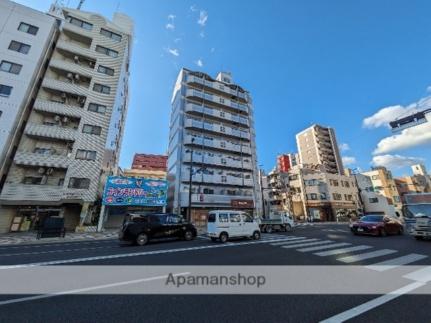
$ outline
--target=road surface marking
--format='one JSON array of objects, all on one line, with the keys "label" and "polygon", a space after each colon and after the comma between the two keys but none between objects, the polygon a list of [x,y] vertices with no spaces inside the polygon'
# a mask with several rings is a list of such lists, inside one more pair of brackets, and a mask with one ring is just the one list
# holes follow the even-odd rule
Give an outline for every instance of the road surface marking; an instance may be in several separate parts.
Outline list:
[{"label": "road surface marking", "polygon": [[364,245],[360,245],[358,246],[338,249],[327,251],[322,252],[314,253],[314,255],[321,256],[328,256],[341,254],[346,253],[353,251],[365,250],[366,249],[373,248],[370,246]]},{"label": "road surface marking", "polygon": [[317,245],[333,243],[335,241],[328,240],[324,240],[326,241],[311,242],[307,242],[298,244],[284,246],[284,245],[280,247],[287,249],[297,248],[309,246],[313,246]]},{"label": "road surface marking", "polygon": [[427,283],[431,281],[431,266],[429,266],[422,269],[415,271],[403,276],[405,278],[413,280],[420,282]]},{"label": "road surface marking", "polygon": [[116,248],[119,246],[101,246],[97,247],[91,247],[71,249],[59,249],[43,251],[37,251],[20,253],[0,254],[0,257],[18,256],[27,255],[52,254],[51,253],[67,252],[84,251],[85,251],[101,249],[107,249]]},{"label": "road surface marking", "polygon": [[302,238],[298,238],[296,239],[291,239],[283,241],[284,242],[271,243],[272,246],[281,246],[281,245],[297,243],[304,242],[308,242],[319,241],[319,239],[312,239]]},{"label": "road surface marking", "polygon": [[427,283],[421,282],[415,282],[401,288],[372,300],[329,318],[322,321],[319,323],[336,323],[343,322],[358,316],[388,302],[412,291],[425,285]]},{"label": "road surface marking", "polygon": [[111,243],[119,240],[114,238],[112,239],[96,240],[92,241],[84,240],[80,241],[78,240],[50,243],[52,242],[43,242],[31,244],[32,243],[28,244],[22,243],[24,244],[16,246],[18,245],[12,243],[8,245],[0,245],[0,251],[14,249],[29,249],[33,248],[56,247],[63,247],[66,245],[83,245],[90,244]]},{"label": "road surface marking", "polygon": [[[108,288],[121,286],[146,282],[157,280],[166,279],[170,275],[164,275],[162,276],[156,276],[152,277],[133,280],[100,285],[77,289],[72,290],[62,291],[54,293],[39,295],[20,298],[11,299],[3,301],[0,301],[0,306],[29,301],[42,299],[56,297],[66,295],[81,293],[95,290]],[[180,276],[189,275],[191,272],[185,272],[183,273],[177,273],[171,276]]]},{"label": "road surface marking", "polygon": [[[50,261],[34,263],[20,264],[14,265],[6,265],[0,266],[0,270],[5,269],[10,269],[31,267],[38,266],[65,264],[83,262],[100,260],[113,259],[142,256],[187,251],[200,250],[220,248],[224,248],[241,246],[258,244],[269,243],[269,241],[261,240],[255,240],[251,241],[241,242],[236,243],[216,244],[216,243],[203,246],[198,246],[186,248],[168,249],[159,250],[128,253],[113,254],[111,255],[95,256],[80,258],[76,258]],[[288,239],[279,239],[278,241],[283,241]]]},{"label": "road surface marking", "polygon": [[307,248],[299,249],[296,251],[303,252],[307,252],[320,250],[324,249],[328,249],[337,247],[341,247],[351,245],[351,243],[333,243],[335,244],[319,246],[311,247]]},{"label": "road surface marking", "polygon": [[424,259],[428,257],[429,256],[418,254],[413,254],[415,253],[396,258],[381,262],[366,266],[367,269],[369,269],[381,272],[395,268],[400,266],[405,265]]},{"label": "road surface marking", "polygon": [[340,258],[337,258],[337,260],[346,263],[351,263],[372,258],[383,256],[391,254],[398,252],[398,251],[390,249],[381,249],[383,250],[379,250],[366,253],[349,256]]}]

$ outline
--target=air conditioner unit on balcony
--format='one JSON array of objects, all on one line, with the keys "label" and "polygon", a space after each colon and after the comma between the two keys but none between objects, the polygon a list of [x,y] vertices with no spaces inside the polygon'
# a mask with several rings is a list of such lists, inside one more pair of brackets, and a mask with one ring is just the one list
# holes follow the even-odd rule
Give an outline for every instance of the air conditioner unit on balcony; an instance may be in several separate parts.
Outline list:
[{"label": "air conditioner unit on balcony", "polygon": [[91,61],[90,61],[88,65],[89,65],[90,68],[94,68],[95,63]]},{"label": "air conditioner unit on balcony", "polygon": [[40,174],[44,174],[45,172],[45,168],[44,167],[40,167],[38,170],[39,175]]},{"label": "air conditioner unit on balcony", "polygon": [[52,168],[48,168],[46,172],[46,175],[51,175],[54,171],[54,169]]},{"label": "air conditioner unit on balcony", "polygon": [[66,123],[70,122],[69,121],[68,117],[63,117],[63,118],[62,122],[66,124]]},{"label": "air conditioner unit on balcony", "polygon": [[76,82],[79,82],[80,80],[80,75],[79,74],[75,74],[75,76],[74,77]]},{"label": "air conditioner unit on balcony", "polygon": [[72,81],[73,81],[73,75],[70,71],[68,74],[67,72],[67,78]]},{"label": "air conditioner unit on balcony", "polygon": [[78,56],[74,56],[74,59],[75,63],[79,64],[79,57]]},{"label": "air conditioner unit on balcony", "polygon": [[60,122],[61,121],[61,117],[58,115],[57,114],[54,118],[54,119],[56,122]]},{"label": "air conditioner unit on balcony", "polygon": [[85,105],[86,99],[85,97],[79,97],[78,100],[78,102],[81,106],[82,107]]}]

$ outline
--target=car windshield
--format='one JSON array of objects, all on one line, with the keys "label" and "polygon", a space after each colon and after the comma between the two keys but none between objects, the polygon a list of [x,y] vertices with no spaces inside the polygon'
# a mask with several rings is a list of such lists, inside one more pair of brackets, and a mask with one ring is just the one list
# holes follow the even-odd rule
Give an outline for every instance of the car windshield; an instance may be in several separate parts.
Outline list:
[{"label": "car windshield", "polygon": [[381,215],[368,215],[363,217],[362,216],[361,221],[368,222],[382,222],[383,220],[383,216]]},{"label": "car windshield", "polygon": [[216,215],[214,213],[210,213],[208,216],[208,222],[214,223],[216,220]]},{"label": "car windshield", "polygon": [[426,216],[431,217],[431,205],[429,204],[420,204],[416,205],[405,205],[403,208],[404,216],[407,218],[421,217]]}]

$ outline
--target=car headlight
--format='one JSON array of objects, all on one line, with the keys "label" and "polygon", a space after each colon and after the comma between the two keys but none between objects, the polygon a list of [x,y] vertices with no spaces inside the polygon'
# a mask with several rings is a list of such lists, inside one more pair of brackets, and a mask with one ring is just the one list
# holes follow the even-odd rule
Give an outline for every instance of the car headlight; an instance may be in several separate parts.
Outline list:
[{"label": "car headlight", "polygon": [[372,229],[377,229],[377,226],[372,226]]}]

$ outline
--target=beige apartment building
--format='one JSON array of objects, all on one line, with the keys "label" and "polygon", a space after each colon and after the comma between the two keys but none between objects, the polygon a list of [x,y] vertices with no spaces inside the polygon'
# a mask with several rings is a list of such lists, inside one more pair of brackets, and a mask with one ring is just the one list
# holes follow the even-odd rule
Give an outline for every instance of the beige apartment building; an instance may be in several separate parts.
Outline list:
[{"label": "beige apartment building", "polygon": [[343,166],[334,130],[333,128],[325,127],[316,124],[298,133],[296,137],[300,163],[306,165],[323,165],[326,172],[334,174],[343,174]]},{"label": "beige apartment building", "polygon": [[390,171],[384,167],[375,167],[370,171],[361,173],[367,176],[372,179],[371,180],[374,192],[381,195],[385,196],[388,201],[389,205],[392,205],[395,209],[396,214],[401,215],[402,213],[402,202],[397,187],[396,183]]},{"label": "beige apartment building", "polygon": [[396,178],[394,180],[402,201],[404,204],[404,194],[421,193],[427,193],[431,192],[431,184],[430,177],[427,173],[424,165],[412,165],[413,176],[407,176]]},{"label": "beige apartment building", "polygon": [[55,216],[65,217],[66,229],[72,229],[85,224],[91,226],[95,221],[99,211],[101,194],[106,176],[116,174],[128,102],[128,89],[129,65],[132,41],[133,23],[129,17],[115,12],[112,22],[97,14],[52,5],[49,15],[56,18],[59,23],[57,36],[54,41],[53,52],[45,74],[38,85],[37,94],[0,196],[0,231],[24,231],[31,230],[46,217]]}]

